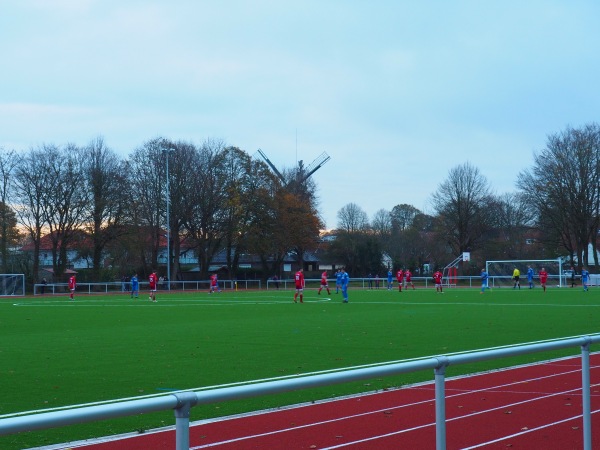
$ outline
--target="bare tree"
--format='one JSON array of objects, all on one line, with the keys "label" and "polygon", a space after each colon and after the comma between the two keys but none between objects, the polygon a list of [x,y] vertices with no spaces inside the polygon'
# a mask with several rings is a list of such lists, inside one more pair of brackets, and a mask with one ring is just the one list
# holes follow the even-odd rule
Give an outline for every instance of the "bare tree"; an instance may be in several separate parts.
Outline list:
[{"label": "bare tree", "polygon": [[114,152],[105,145],[103,138],[97,138],[84,149],[85,155],[83,159],[83,185],[87,191],[90,201],[85,210],[86,218],[86,229],[92,241],[91,255],[92,259],[92,267],[94,279],[100,279],[100,271],[102,267],[102,260],[106,247],[116,239],[124,234],[123,222],[127,211],[127,203],[129,196],[124,163]]},{"label": "bare tree", "polygon": [[494,244],[498,251],[493,257],[505,259],[527,259],[529,256],[525,254],[527,249],[526,236],[534,227],[534,217],[526,199],[523,195],[516,193],[506,193],[494,199],[492,206],[488,211],[490,215],[494,218],[494,235],[495,239],[488,239]]},{"label": "bare tree", "polygon": [[0,147],[0,248],[1,268],[4,273],[8,273],[9,249],[17,241],[19,234],[16,225],[16,220],[14,211],[9,206],[12,180],[17,162],[16,154],[12,151],[6,151]]},{"label": "bare tree", "polygon": [[419,237],[421,230],[414,226],[417,222],[416,219],[422,214],[420,210],[411,205],[405,204],[395,205],[390,213],[391,230],[389,238],[383,245],[384,249],[392,259],[395,266],[404,267],[413,267],[417,265],[418,261],[422,259],[422,249],[423,241]]},{"label": "bare tree", "polygon": [[379,209],[375,214],[373,218],[371,223],[371,227],[374,233],[379,236],[383,238],[387,238],[390,236],[392,229],[392,217],[389,211],[383,209]]},{"label": "bare tree", "polygon": [[61,277],[67,268],[68,260],[68,251],[75,247],[77,238],[82,236],[80,232],[85,224],[85,211],[90,199],[89,194],[86,190],[81,188],[81,181],[84,177],[82,163],[86,156],[85,152],[73,145],[69,144],[62,149],[55,146],[44,146],[44,152],[40,159],[48,177],[42,208],[49,231],[48,235],[52,245],[52,260],[55,277]]},{"label": "bare tree", "polygon": [[550,241],[554,240],[568,251],[570,255],[576,255],[580,265],[588,259],[588,243],[592,244],[594,257],[597,263],[596,237],[600,222],[600,125],[593,123],[578,129],[568,128],[563,132],[549,136],[546,148],[535,154],[533,167],[519,174],[517,185],[527,197],[531,204],[535,205],[539,225],[544,234],[544,238]]},{"label": "bare tree", "polygon": [[411,205],[405,204],[401,204],[394,206],[391,212],[392,227],[395,232],[403,231],[411,227],[417,215],[421,214],[420,210]]},{"label": "bare tree", "polygon": [[165,149],[164,157],[169,159],[169,198],[170,206],[169,217],[165,217],[165,221],[168,225],[170,242],[169,249],[172,254],[167,256],[173,261],[170,265],[171,273],[167,274],[170,280],[178,279],[180,271],[180,263],[182,242],[191,236],[186,228],[186,223],[193,223],[193,216],[196,212],[195,205],[197,201],[197,197],[193,187],[197,185],[198,169],[200,163],[198,150],[193,144],[181,141],[175,142],[163,140],[163,145]]},{"label": "bare tree", "polygon": [[223,188],[226,183],[226,175],[222,162],[223,154],[225,147],[221,140],[206,140],[198,151],[198,158],[194,168],[196,172],[190,190],[190,201],[191,209],[189,214],[186,218],[185,226],[197,244],[198,261],[201,277],[207,277],[210,262],[221,247],[224,236],[224,225],[227,193]]},{"label": "bare tree", "polygon": [[278,187],[281,181],[270,173],[265,174],[268,180],[263,187],[256,190],[256,194],[252,201],[253,216],[251,220],[245,242],[245,246],[250,253],[254,253],[260,258],[262,266],[266,273],[273,273],[281,275],[282,264],[289,249],[289,243],[285,241],[284,233],[286,229],[281,227],[282,219],[278,206],[282,203],[282,191]]},{"label": "bare tree", "polygon": [[432,196],[433,206],[438,216],[440,226],[438,231],[440,235],[450,247],[455,255],[467,251],[475,250],[480,244],[482,238],[491,225],[491,218],[486,209],[491,203],[491,190],[487,179],[474,167],[468,163],[450,169],[448,177],[444,182],[440,184],[437,190]]},{"label": "bare tree", "polygon": [[337,228],[349,233],[360,232],[367,230],[369,227],[368,217],[365,211],[358,205],[354,203],[349,203],[340,209],[337,214],[338,220],[338,224]]},{"label": "bare tree", "polygon": [[129,179],[133,192],[129,207],[130,213],[135,218],[134,225],[139,229],[135,236],[139,244],[133,247],[141,251],[139,258],[144,267],[156,268],[158,264],[158,254],[163,238],[162,221],[166,207],[164,194],[166,170],[163,139],[159,137],[146,142],[131,154],[128,161],[129,171]]},{"label": "bare tree", "polygon": [[45,149],[43,147],[36,149],[31,149],[25,154],[18,157],[15,169],[13,207],[16,213],[18,222],[26,232],[33,246],[32,271],[34,280],[37,280],[39,269],[39,261],[42,232],[46,223],[43,206],[46,191],[50,186],[44,162]]}]

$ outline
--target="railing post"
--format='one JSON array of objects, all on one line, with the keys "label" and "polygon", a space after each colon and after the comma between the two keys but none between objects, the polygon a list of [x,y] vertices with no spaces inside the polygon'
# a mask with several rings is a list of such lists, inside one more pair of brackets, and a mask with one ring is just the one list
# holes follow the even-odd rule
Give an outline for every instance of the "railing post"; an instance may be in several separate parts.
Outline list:
[{"label": "railing post", "polygon": [[197,404],[197,397],[195,393],[191,392],[185,392],[181,393],[173,394],[177,399],[178,403],[174,411],[176,419],[176,450],[189,450],[190,446],[189,439],[189,421],[191,408]]},{"label": "railing post", "polygon": [[582,356],[582,408],[583,432],[584,450],[592,450],[592,440],[591,435],[592,431],[591,424],[591,396],[590,373],[590,347],[591,339],[587,336],[587,342],[581,346]]},{"label": "railing post", "polygon": [[436,426],[436,450],[446,450],[446,419],[445,396],[445,372],[449,362],[448,357],[442,356],[437,358],[440,364],[435,369],[435,404]]}]

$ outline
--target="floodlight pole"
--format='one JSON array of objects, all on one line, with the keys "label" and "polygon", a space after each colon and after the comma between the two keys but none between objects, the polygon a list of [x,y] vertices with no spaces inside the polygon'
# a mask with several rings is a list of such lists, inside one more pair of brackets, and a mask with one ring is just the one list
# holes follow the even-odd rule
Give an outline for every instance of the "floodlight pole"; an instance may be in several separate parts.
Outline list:
[{"label": "floodlight pole", "polygon": [[170,197],[169,174],[169,156],[170,150],[167,151],[166,160],[166,200],[167,230],[167,290],[170,290],[170,235]]},{"label": "floodlight pole", "polygon": [[166,227],[167,249],[167,290],[171,291],[171,283],[170,260],[171,256],[170,251],[170,241],[171,237],[170,228],[170,196],[169,173],[169,154],[175,150],[170,146],[164,149],[166,153],[166,215],[167,223]]}]

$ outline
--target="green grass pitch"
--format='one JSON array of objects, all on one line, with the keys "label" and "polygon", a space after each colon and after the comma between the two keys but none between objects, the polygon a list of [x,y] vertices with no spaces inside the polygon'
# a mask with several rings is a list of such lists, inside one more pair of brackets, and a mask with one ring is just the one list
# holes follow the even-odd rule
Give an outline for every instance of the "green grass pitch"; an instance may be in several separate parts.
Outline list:
[{"label": "green grass pitch", "polygon": [[[593,288],[584,293],[581,288],[551,288],[545,293],[538,287],[532,290],[496,289],[481,296],[478,289],[445,289],[444,295],[423,287],[406,292],[350,289],[350,304],[341,303],[341,294],[318,295],[315,289],[306,290],[303,304],[292,303],[293,291],[230,291],[209,295],[205,292],[158,292],[158,303],[151,303],[144,292],[137,301],[126,295],[79,295],[71,302],[66,295],[0,299],[0,375],[2,382],[1,416],[12,413],[161,393],[347,367],[512,344],[595,333],[600,329],[600,290]],[[402,376],[193,408],[192,420],[382,389],[434,378],[432,371]],[[38,432],[0,437],[0,448],[9,450],[174,425],[174,415],[171,411]],[[567,352],[544,353],[447,369],[448,376],[576,353],[577,349]]]}]

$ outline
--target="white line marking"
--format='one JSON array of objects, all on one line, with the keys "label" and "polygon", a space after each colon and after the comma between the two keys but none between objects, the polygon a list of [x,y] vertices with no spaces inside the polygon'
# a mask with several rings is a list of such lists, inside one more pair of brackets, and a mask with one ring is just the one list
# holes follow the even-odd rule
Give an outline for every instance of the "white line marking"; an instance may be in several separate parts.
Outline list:
[{"label": "white line marking", "polygon": [[[524,431],[510,435],[505,436],[501,438],[494,440],[478,444],[474,446],[468,447],[463,448],[462,450],[468,450],[482,447],[491,444],[502,441],[522,435],[537,431],[560,424],[574,420],[582,418],[582,415],[575,416],[558,421],[550,423]],[[597,414],[600,410],[591,411],[591,414]]]},{"label": "white line marking", "polygon": [[[558,367],[571,367],[580,368],[580,365],[575,363],[570,364],[569,361],[577,361],[578,357],[563,357],[552,360],[540,362],[525,364],[502,369],[452,377],[447,380],[450,381],[479,376],[484,376],[490,373],[517,370],[542,365],[552,365]],[[285,411],[313,406],[313,403],[302,403],[265,411],[254,411],[225,417],[206,419],[194,422],[190,424],[190,428],[217,422],[260,415],[275,414]],[[94,443],[103,443],[139,437],[139,433],[128,433],[119,435],[93,439]],[[355,394],[335,399],[321,400],[316,403],[320,405],[333,402],[337,402],[346,399],[362,397],[372,395],[385,395],[385,392],[378,392],[374,393],[365,393]],[[425,389],[430,390],[434,382],[428,381],[401,387],[395,390],[410,389]],[[146,431],[145,435],[161,433],[175,430],[173,426],[167,426]],[[41,410],[9,414],[1,417],[12,417],[33,412],[45,412],[64,409],[68,407],[61,407]],[[88,446],[93,443],[90,440],[67,443],[70,447],[74,447]],[[433,400],[427,400],[405,405],[396,408],[406,407],[429,402],[433,402]],[[165,394],[152,394],[154,395],[131,397],[130,399],[146,398]],[[385,409],[363,413],[362,415],[366,415],[378,412],[391,410],[386,407]],[[282,433],[289,430],[283,429],[284,430],[274,431],[268,434]],[[204,447],[218,445],[225,442],[204,445]],[[580,369],[561,373],[566,374],[574,372],[580,372]],[[104,404],[111,403],[110,401],[96,402],[95,404]],[[47,449],[59,448],[55,446],[43,447],[43,449]],[[426,424],[415,428],[417,429],[432,425]],[[302,428],[311,426],[314,424],[306,424]],[[598,369],[600,366],[592,366],[592,369]],[[328,421],[345,420],[343,418]],[[84,404],[79,406],[87,406],[92,404]],[[63,448],[64,444],[60,444],[60,448]],[[558,372],[555,376],[562,375]],[[379,437],[374,437],[370,439],[376,439]],[[599,353],[592,353],[593,356]],[[198,449],[203,447],[193,447]],[[403,432],[410,431],[405,429]],[[527,382],[526,379],[521,382]],[[290,431],[295,428],[289,428]]]},{"label": "white line marking", "polygon": [[[245,436],[189,448],[192,450],[196,450],[213,447],[220,445],[268,436],[326,424],[380,413],[385,411],[396,410],[434,402],[434,398],[426,400],[406,404],[395,407],[389,407],[370,411],[354,415],[339,417],[324,421],[307,424],[295,427],[281,429],[249,436]],[[500,385],[487,387],[475,390],[467,391],[460,390],[457,394],[445,396],[447,399],[469,395],[481,392],[500,392],[515,393],[512,391],[507,391],[499,389],[506,387],[537,381],[580,372],[580,370],[570,370],[565,372],[517,381]],[[460,416],[451,419],[447,419],[447,422],[455,421],[503,409],[529,403],[536,401],[567,394],[573,395],[579,393],[582,388],[573,388],[575,389],[548,394],[544,393],[535,398],[503,405],[494,408]],[[435,426],[435,422],[433,422],[382,435],[372,436],[367,438],[330,447],[323,447],[322,450],[328,450],[362,443],[405,433],[416,430]],[[519,394],[531,394],[531,392],[519,392]],[[596,384],[592,386],[600,386],[600,384]],[[592,368],[598,368],[599,366],[595,366]],[[451,388],[446,391],[452,390]]]}]

